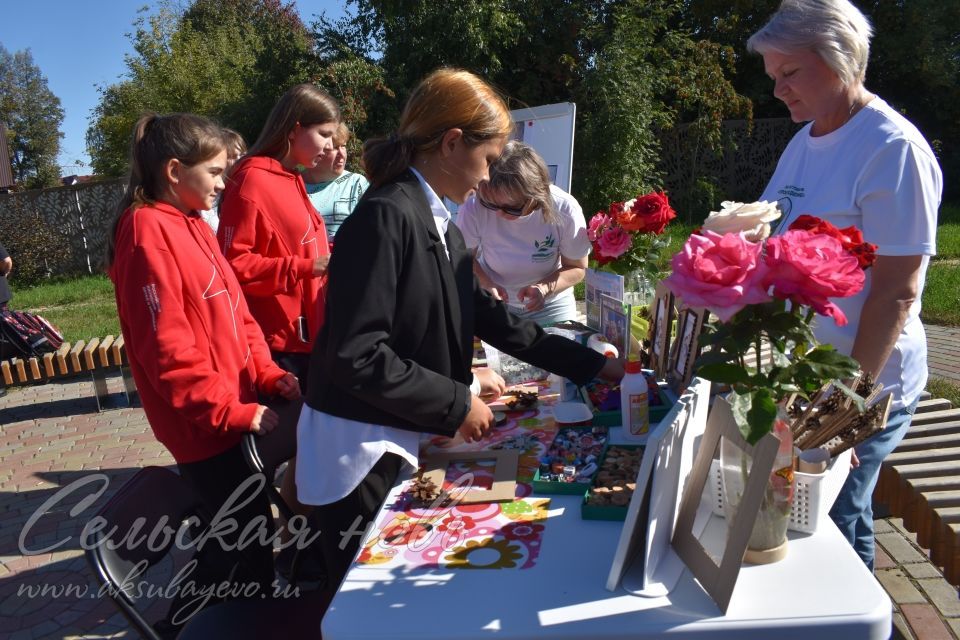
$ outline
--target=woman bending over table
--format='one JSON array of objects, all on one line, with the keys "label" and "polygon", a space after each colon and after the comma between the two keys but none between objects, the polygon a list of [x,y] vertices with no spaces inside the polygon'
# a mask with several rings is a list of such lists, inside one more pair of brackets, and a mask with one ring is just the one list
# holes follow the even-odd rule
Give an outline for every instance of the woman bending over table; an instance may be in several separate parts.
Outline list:
[{"label": "woman bending over table", "polygon": [[533,148],[521,142],[513,141],[507,143],[501,156],[490,168],[490,179],[480,184],[477,193],[466,201],[458,212],[457,223],[474,258],[474,271],[481,285],[495,298],[503,300],[515,315],[536,321],[541,325],[575,319],[576,311],[573,286],[584,279],[590,247],[583,211],[575,198],[551,183],[546,164]]}]

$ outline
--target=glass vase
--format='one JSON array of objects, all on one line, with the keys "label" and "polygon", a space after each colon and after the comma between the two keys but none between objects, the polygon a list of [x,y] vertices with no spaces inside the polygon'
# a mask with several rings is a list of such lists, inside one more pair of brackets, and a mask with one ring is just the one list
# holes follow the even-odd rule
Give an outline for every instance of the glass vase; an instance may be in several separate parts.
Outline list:
[{"label": "glass vase", "polygon": [[[649,339],[649,330],[650,326],[649,309],[653,299],[655,286],[641,269],[624,275],[624,303],[630,309],[630,347],[628,356],[636,356],[645,361],[644,345]],[[648,362],[645,366],[649,366]]]},{"label": "glass vase", "polygon": [[[795,485],[793,469],[793,439],[788,417],[783,407],[779,407],[772,433],[780,441],[773,469],[767,480],[760,509],[754,521],[744,558],[745,563],[762,564],[775,562],[785,557],[787,548],[787,530],[791,514]],[[751,468],[753,460],[751,454],[724,437],[721,441],[720,457],[724,503],[724,509],[728,525],[733,523]]]}]

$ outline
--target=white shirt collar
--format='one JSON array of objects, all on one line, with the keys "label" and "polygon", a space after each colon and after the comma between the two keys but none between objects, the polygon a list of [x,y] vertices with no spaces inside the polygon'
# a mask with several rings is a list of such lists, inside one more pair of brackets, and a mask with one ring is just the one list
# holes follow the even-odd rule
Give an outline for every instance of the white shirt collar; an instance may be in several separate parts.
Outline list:
[{"label": "white shirt collar", "polygon": [[[412,166],[408,168],[417,178],[426,197],[439,234],[446,251],[446,243],[445,234],[449,223],[451,219],[451,215],[442,201],[420,173]],[[448,258],[450,252],[447,250]]]}]

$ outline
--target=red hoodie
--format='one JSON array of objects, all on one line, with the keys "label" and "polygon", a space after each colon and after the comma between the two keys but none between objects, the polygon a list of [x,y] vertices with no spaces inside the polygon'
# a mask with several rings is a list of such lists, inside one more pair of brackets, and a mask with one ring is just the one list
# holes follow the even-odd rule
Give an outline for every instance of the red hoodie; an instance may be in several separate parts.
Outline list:
[{"label": "red hoodie", "polygon": [[[299,174],[288,172],[277,160],[263,156],[250,156],[240,162],[231,175],[221,200],[218,238],[222,249],[238,278],[252,313],[262,328],[270,348],[275,351],[309,353],[323,320],[325,278],[313,277],[314,259],[329,254],[325,225],[308,198],[303,181]],[[308,343],[299,338],[297,320],[301,315],[307,317]]]},{"label": "red hoodie", "polygon": [[108,272],[115,286],[116,300],[128,357],[145,412],[157,439],[165,445],[179,463],[204,460],[235,446],[249,429],[257,408],[257,388],[271,395],[284,372],[273,363],[259,326],[250,314],[236,278],[220,252],[210,227],[197,215],[187,215],[169,204],[160,202],[123,213],[116,232],[116,257]]}]

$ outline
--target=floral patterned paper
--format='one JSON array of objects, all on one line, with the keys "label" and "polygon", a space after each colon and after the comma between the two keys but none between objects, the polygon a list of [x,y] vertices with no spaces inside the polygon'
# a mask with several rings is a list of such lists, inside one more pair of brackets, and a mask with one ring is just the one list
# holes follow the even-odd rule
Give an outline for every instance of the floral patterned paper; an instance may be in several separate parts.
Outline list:
[{"label": "floral patterned paper", "polygon": [[[509,413],[507,421],[495,429],[480,443],[467,444],[441,437],[433,438],[421,448],[421,458],[436,452],[488,450],[502,448],[521,448],[516,498],[511,502],[501,503],[459,504],[437,508],[414,505],[409,491],[412,480],[406,486],[395,504],[381,515],[376,527],[377,534],[366,543],[357,560],[357,564],[410,569],[525,569],[536,565],[547,523],[548,498],[532,497],[530,484],[538,463],[557,431],[551,409],[557,399],[556,394],[544,395],[542,389],[538,407],[531,410]],[[473,473],[473,486],[489,487],[492,477],[492,463],[480,460],[451,465],[444,483],[446,488],[466,473]]]}]

